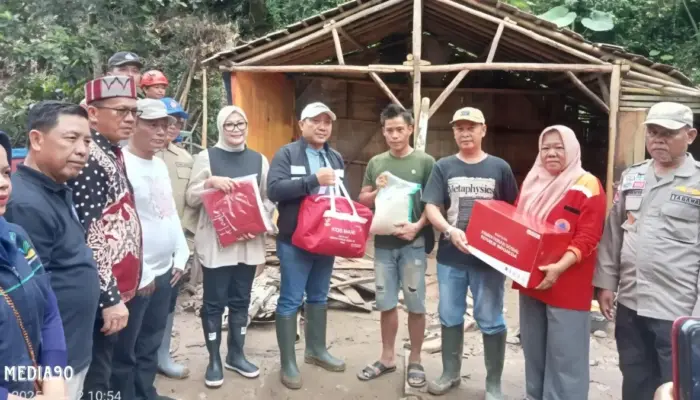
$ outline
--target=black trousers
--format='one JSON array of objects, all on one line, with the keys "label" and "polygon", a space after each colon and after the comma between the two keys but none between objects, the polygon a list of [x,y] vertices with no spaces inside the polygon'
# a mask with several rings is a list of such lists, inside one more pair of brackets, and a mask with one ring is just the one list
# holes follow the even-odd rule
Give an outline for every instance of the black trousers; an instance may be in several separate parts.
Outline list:
[{"label": "black trousers", "polygon": [[171,291],[170,302],[168,312],[168,314],[172,314],[175,310],[178,296],[181,288],[183,279],[180,279],[172,289]]},{"label": "black trousers", "polygon": [[671,337],[673,321],[669,321],[639,316],[637,312],[618,303],[616,321],[615,336],[619,354],[619,364],[623,377],[622,400],[653,400],[655,391],[661,384],[672,381],[672,350]]},{"label": "black trousers", "polygon": [[[116,396],[114,392],[110,390],[110,380],[112,372],[112,365],[114,349],[118,338],[119,333],[107,336],[101,332],[104,322],[100,309],[95,322],[93,337],[93,345],[92,358],[84,384],[81,400],[93,400],[99,398],[105,399]],[[65,333],[70,335],[70,332]]]},{"label": "black trousers", "polygon": [[171,275],[171,270],[155,279],[155,291],[149,296],[137,296],[128,303],[129,313],[129,319],[127,327],[121,331],[115,347],[111,380],[111,389],[121,392],[121,399],[144,400],[153,400],[157,398],[157,393],[154,385],[157,369],[157,352],[161,344],[166,325],[172,290],[170,285]]},{"label": "black trousers", "polygon": [[214,268],[202,267],[203,275],[203,306],[201,310],[202,317],[219,317],[223,314],[225,307],[229,307],[229,320],[241,323],[247,322],[248,309],[250,302],[252,284],[255,276],[256,266],[243,264]]}]

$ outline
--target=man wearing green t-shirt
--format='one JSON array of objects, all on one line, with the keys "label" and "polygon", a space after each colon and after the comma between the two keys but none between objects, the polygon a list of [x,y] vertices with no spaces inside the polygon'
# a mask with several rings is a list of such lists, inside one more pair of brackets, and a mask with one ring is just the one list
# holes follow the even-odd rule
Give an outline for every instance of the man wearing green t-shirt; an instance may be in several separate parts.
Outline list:
[{"label": "man wearing green t-shirt", "polygon": [[[434,246],[433,230],[423,212],[423,204],[419,200],[414,202],[413,218],[411,222],[397,226],[393,235],[383,236],[377,235],[374,239],[375,245],[376,307],[381,313],[382,352],[380,359],[364,368],[358,375],[359,379],[366,381],[396,370],[395,343],[398,327],[398,315],[397,308],[399,289],[403,290],[405,304],[409,314],[408,323],[411,346],[407,378],[408,384],[414,387],[423,387],[426,383],[425,373],[421,363],[421,349],[423,342],[425,326],[425,286],[426,256]],[[359,201],[372,208],[379,190],[388,183],[384,172],[389,172],[400,179],[425,186],[430,176],[435,160],[429,155],[410,146],[409,141],[414,129],[413,114],[392,103],[381,113],[381,125],[389,150],[372,158],[367,166]]]}]

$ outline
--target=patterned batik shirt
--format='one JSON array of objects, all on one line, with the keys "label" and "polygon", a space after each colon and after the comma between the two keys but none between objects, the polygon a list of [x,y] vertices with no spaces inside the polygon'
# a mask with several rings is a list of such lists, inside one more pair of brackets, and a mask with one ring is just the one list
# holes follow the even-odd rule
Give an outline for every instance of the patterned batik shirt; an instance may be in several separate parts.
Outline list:
[{"label": "patterned batik shirt", "polygon": [[77,214],[87,233],[86,240],[88,245],[92,250],[99,270],[101,291],[100,300],[100,309],[118,304],[120,300],[125,303],[134,297],[140,281],[142,253],[142,233],[139,219],[136,211],[133,193],[126,174],[121,149],[97,132],[93,131],[89,152],[89,160],[79,176],[69,183],[73,190],[73,197]]}]

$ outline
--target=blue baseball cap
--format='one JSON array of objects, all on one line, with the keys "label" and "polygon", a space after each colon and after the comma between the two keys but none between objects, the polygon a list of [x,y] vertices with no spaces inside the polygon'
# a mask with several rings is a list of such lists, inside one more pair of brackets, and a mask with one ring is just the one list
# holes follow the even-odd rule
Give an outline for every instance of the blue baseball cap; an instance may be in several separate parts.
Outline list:
[{"label": "blue baseball cap", "polygon": [[168,115],[185,119],[188,119],[189,115],[186,113],[178,102],[172,98],[168,97],[165,97],[160,100],[165,104],[167,111]]}]

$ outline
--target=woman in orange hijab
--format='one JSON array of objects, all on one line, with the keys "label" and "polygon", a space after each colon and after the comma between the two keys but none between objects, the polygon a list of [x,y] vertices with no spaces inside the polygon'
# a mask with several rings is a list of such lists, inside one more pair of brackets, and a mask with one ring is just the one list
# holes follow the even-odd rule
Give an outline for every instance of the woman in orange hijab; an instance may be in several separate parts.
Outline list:
[{"label": "woman in orange hijab", "polygon": [[[581,167],[581,154],[580,145],[573,131],[565,126],[557,125],[545,129],[539,137],[539,155],[523,183],[517,205],[519,210],[537,219],[553,224],[561,230],[574,233],[568,249],[558,262],[540,267],[545,276],[537,287],[530,289],[514,284],[514,288],[520,290],[520,335],[525,358],[526,388],[528,400],[587,400],[589,388],[589,362],[590,308],[593,295],[592,279],[594,272],[597,245],[602,235],[606,209],[606,197],[600,181]],[[560,284],[563,277],[567,285]]]}]

